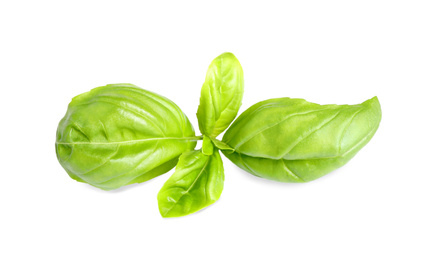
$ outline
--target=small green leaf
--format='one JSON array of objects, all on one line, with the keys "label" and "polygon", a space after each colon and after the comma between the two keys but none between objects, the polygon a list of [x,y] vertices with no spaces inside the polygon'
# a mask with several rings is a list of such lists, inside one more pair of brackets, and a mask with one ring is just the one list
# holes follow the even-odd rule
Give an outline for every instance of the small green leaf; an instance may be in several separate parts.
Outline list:
[{"label": "small green leaf", "polygon": [[158,194],[158,203],[160,214],[164,217],[178,217],[187,215],[193,213],[206,207],[218,200],[223,189],[224,177],[224,172],[221,158],[217,150],[210,156],[205,155],[199,151],[190,151],[181,155],[174,174],[169,178],[163,186]]},{"label": "small green leaf", "polygon": [[198,108],[197,115],[200,131],[205,135],[212,137],[216,137],[226,129],[235,118],[241,105],[244,89],[243,71],[239,62],[232,53],[224,53],[213,60],[208,69],[205,81],[202,87],[200,100],[200,104]]},{"label": "small green leaf", "polygon": [[212,141],[215,146],[216,147],[220,150],[221,150],[225,153],[233,153],[234,151],[234,149],[225,143],[221,141],[214,138],[211,138]]},{"label": "small green leaf", "polygon": [[205,155],[211,155],[213,154],[214,146],[211,139],[205,135],[203,136],[202,153]]},{"label": "small green leaf", "polygon": [[377,130],[381,119],[381,110],[379,100],[375,97],[360,104],[354,105],[320,105],[300,99],[281,98],[268,100],[257,103],[248,109],[241,115],[237,119],[223,136],[223,141],[235,149],[234,153],[224,153],[230,160],[241,168],[259,177],[285,182],[304,182],[316,179],[344,165],[363,147],[368,143]]}]

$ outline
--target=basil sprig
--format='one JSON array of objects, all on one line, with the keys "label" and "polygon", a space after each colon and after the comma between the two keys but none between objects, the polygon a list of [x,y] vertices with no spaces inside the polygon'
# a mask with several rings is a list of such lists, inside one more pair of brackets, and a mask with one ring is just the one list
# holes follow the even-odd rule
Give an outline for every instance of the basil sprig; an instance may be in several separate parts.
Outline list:
[{"label": "basil sprig", "polygon": [[[176,170],[161,188],[157,198],[160,213],[164,217],[178,217],[190,214],[205,208],[219,199],[224,185],[224,170],[219,151],[239,167],[256,176],[282,182],[307,182],[318,178],[344,165],[363,147],[368,143],[377,130],[381,119],[381,109],[377,96],[358,105],[320,105],[300,99],[285,98],[271,99],[257,103],[244,112],[229,126],[237,115],[242,101],[244,85],[242,66],[232,53],[224,53],[213,60],[208,69],[205,81],[202,87],[197,116],[202,136],[196,136],[193,127],[184,113],[169,99],[130,84],[113,84],[97,88],[73,98],[64,117],[60,122],[57,130],[56,147],[57,159],[72,179],[106,190],[112,190],[130,184],[143,182],[167,172],[176,165]],[[201,150],[194,150],[198,139],[203,141]],[[227,129],[221,141],[215,138]]]}]

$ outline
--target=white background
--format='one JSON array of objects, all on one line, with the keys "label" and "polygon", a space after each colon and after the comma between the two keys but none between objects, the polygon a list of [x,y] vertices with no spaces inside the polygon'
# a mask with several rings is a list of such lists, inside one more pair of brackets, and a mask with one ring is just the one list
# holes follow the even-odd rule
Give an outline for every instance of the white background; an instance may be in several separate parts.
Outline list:
[{"label": "white background", "polygon": [[[0,259],[430,259],[430,178],[429,103],[428,91],[430,84],[430,9],[429,1],[198,1],[0,1],[0,141]],[[382,122],[374,138],[344,167],[318,180],[304,184],[279,183],[258,178],[242,171],[223,156],[226,179],[221,200],[197,214],[175,219],[163,219],[158,212],[156,195],[173,171],[148,182],[106,192],[70,179],[57,161],[54,147],[56,127],[72,97],[95,87],[111,83],[132,83],[170,98],[187,114],[198,133],[196,114],[202,82],[211,59],[226,51],[233,52],[241,62],[245,73],[245,92],[240,113],[256,102],[273,97],[297,97],[323,104],[355,104],[377,95],[383,110]]]}]

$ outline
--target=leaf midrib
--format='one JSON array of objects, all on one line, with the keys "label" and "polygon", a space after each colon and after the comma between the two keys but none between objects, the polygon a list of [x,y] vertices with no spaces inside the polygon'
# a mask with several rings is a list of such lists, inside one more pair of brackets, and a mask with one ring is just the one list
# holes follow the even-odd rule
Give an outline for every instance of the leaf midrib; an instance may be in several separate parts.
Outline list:
[{"label": "leaf midrib", "polygon": [[294,159],[276,158],[261,156],[256,156],[250,155],[246,153],[235,151],[235,153],[241,154],[250,157],[256,158],[260,158],[274,160],[296,161],[305,160],[314,160],[327,159],[331,159],[340,158],[345,156],[355,149],[368,139],[368,137],[375,133],[379,126],[379,124],[376,125],[376,126],[359,141],[349,149],[343,153],[335,156],[320,157],[310,158],[300,158]]},{"label": "leaf midrib", "polygon": [[152,138],[133,140],[126,141],[108,142],[60,142],[56,141],[56,144],[65,145],[110,145],[125,144],[129,144],[146,142],[150,141],[169,140],[176,140],[193,141],[202,140],[202,137],[198,136],[194,137],[168,137]]}]

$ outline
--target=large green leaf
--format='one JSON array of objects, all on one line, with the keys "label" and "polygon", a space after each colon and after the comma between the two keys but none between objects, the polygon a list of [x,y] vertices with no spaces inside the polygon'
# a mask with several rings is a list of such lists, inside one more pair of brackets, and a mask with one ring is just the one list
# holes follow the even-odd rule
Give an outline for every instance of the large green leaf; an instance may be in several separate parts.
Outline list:
[{"label": "large green leaf", "polygon": [[381,110],[379,100],[375,97],[357,105],[321,105],[308,102],[302,99],[281,98],[268,100],[255,104],[238,117],[223,137],[223,141],[234,149],[233,153],[224,152],[225,156],[241,168],[257,176],[269,179],[285,182],[304,182],[316,179],[346,164],[362,147],[368,143],[378,128],[381,118]]},{"label": "large green leaf", "polygon": [[62,166],[73,179],[84,182],[105,190],[112,190],[128,184],[143,182],[166,172],[175,166],[180,155],[184,152],[194,149],[197,138],[188,119],[180,109],[171,101],[164,97],[129,84],[114,84],[97,88],[73,98],[64,117],[60,122],[57,130],[56,147],[57,157]]},{"label": "large green leaf", "polygon": [[200,130],[204,135],[211,137],[216,137],[226,129],[235,118],[241,105],[244,89],[243,71],[239,62],[232,53],[224,53],[213,60],[208,69],[205,81],[202,87],[200,100],[200,104],[198,108],[197,116]]},{"label": "large green leaf", "polygon": [[178,217],[188,215],[208,206],[218,200],[223,189],[224,175],[223,164],[217,149],[212,155],[208,156],[199,151],[191,151],[183,154],[180,158],[174,174],[169,178],[161,189],[158,195],[158,203],[160,212],[163,217]]}]

